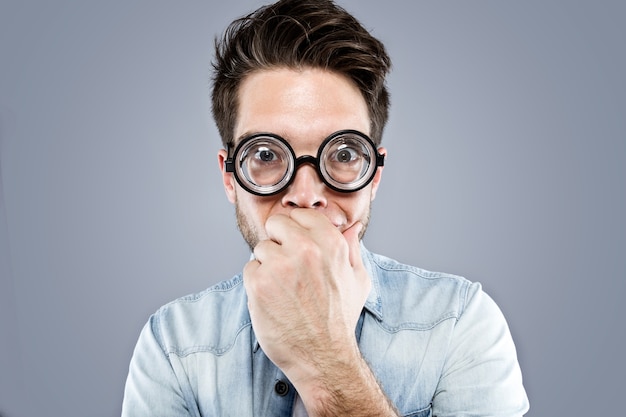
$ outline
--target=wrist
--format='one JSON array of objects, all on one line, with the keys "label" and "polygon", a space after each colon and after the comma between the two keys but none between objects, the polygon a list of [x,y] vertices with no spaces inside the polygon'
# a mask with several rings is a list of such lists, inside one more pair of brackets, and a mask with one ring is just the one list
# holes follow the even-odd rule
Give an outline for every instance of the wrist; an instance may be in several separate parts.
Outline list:
[{"label": "wrist", "polygon": [[393,406],[387,398],[357,347],[354,351],[344,352],[333,356],[332,360],[320,367],[315,377],[301,380],[297,383],[292,381],[301,398],[310,417],[337,416],[335,415],[392,416],[397,415]]}]

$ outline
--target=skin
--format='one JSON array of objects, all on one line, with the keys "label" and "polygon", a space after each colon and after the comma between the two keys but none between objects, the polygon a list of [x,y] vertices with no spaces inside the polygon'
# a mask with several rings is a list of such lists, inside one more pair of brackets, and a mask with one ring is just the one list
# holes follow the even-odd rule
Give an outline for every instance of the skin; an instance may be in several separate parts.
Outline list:
[{"label": "skin", "polygon": [[[227,197],[236,206],[239,228],[256,256],[244,267],[243,276],[253,328],[263,351],[285,374],[297,389],[310,416],[343,415],[375,416],[396,415],[359,351],[355,335],[355,327],[371,287],[371,281],[362,263],[359,242],[369,220],[370,207],[381,180],[382,166],[369,186],[353,193],[338,193],[325,186],[312,166],[306,164],[300,167],[292,184],[278,195],[261,197],[248,193],[238,185],[233,175],[223,170],[227,151],[219,150],[218,160]],[[358,88],[342,75],[319,69],[277,69],[257,71],[247,76],[240,87],[238,117],[234,133],[237,138],[260,132],[276,133],[289,141],[297,155],[315,155],[322,141],[334,131],[353,128],[369,135],[370,122],[366,104]],[[380,153],[386,154],[385,148],[379,148]]]}]

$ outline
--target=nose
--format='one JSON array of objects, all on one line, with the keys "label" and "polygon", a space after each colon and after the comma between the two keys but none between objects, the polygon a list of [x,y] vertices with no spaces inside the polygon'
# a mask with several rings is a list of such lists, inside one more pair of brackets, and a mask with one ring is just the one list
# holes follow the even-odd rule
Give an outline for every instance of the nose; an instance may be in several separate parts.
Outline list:
[{"label": "nose", "polygon": [[282,204],[286,207],[309,208],[323,208],[327,206],[327,202],[324,183],[321,180],[314,166],[308,163],[304,163],[297,168],[292,182],[285,192],[282,198]]}]

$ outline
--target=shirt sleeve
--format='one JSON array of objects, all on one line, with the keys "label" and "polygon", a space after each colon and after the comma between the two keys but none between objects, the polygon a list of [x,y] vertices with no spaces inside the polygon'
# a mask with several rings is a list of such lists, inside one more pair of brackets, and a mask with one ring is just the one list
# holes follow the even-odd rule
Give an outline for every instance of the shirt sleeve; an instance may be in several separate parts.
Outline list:
[{"label": "shirt sleeve", "polygon": [[176,417],[200,417],[196,406],[190,407],[189,393],[181,387],[178,374],[174,368],[175,364],[171,363],[167,354],[159,340],[159,331],[158,316],[153,315],[143,329],[138,340],[129,367],[129,372],[126,383],[122,408],[122,417],[157,417],[161,416]]},{"label": "shirt sleeve", "polygon": [[519,417],[528,411],[528,400],[522,382],[521,370],[518,363],[516,350],[505,318],[493,300],[482,291],[480,284],[474,283],[469,287],[465,307],[456,324],[452,337],[442,375],[433,400],[433,416],[440,417],[476,416],[505,417]]}]

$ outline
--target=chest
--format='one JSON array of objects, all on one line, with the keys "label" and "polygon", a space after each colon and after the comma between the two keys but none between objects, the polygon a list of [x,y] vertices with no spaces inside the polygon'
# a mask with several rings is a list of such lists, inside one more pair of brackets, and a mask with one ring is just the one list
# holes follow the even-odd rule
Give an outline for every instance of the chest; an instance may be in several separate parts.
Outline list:
[{"label": "chest", "polygon": [[[185,366],[201,415],[205,416],[224,415],[224,410],[231,410],[226,414],[241,416],[292,416],[297,395],[294,388],[280,370],[268,359],[260,348],[254,349],[250,337],[241,337],[229,352],[219,356],[207,353],[189,359]],[[403,328],[386,328],[377,323],[365,320],[359,338],[359,346],[362,354],[389,398],[403,415],[424,417],[430,415],[430,405],[442,372],[451,324],[445,321],[432,328],[424,329],[410,325]]]}]

